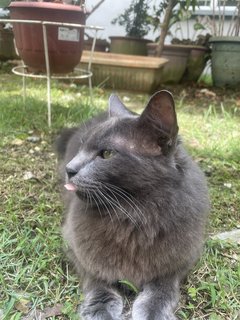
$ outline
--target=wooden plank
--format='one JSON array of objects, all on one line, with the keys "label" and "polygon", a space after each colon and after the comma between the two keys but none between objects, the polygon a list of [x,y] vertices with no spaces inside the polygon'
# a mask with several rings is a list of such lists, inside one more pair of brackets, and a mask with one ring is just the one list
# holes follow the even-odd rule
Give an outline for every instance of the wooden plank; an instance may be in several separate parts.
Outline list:
[{"label": "wooden plank", "polygon": [[[167,59],[163,58],[154,57],[146,56],[141,56],[131,55],[119,54],[103,52],[94,52],[92,63],[95,64],[113,66],[119,66],[131,68],[143,68],[150,69],[148,68],[157,69],[164,66],[168,61]],[[86,63],[90,62],[89,61],[90,56],[91,52],[89,51],[83,51],[82,57],[81,58],[81,62]]]}]

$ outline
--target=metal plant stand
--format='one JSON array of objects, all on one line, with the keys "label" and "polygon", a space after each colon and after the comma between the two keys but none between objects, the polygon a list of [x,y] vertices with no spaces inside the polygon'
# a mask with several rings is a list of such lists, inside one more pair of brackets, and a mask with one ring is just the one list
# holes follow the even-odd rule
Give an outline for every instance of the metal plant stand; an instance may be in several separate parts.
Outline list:
[{"label": "metal plant stand", "polygon": [[[48,121],[48,126],[51,127],[51,79],[63,79],[67,80],[74,79],[88,79],[89,88],[91,100],[92,98],[92,73],[91,68],[92,62],[97,36],[98,31],[105,29],[97,26],[90,26],[78,24],[66,23],[54,22],[46,21],[26,20],[4,19],[0,19],[0,23],[2,22],[15,23],[42,24],[43,36],[44,52],[46,69],[46,73],[36,74],[32,73],[28,70],[28,66],[24,65],[15,67],[11,70],[14,74],[19,75],[23,77],[23,98],[25,104],[26,98],[26,84],[25,77],[36,78],[41,78],[47,80],[47,99]],[[62,74],[51,74],[49,59],[48,43],[47,38],[47,26],[51,25],[67,27],[91,30],[94,31],[93,41],[87,69],[75,68],[72,73]]]}]

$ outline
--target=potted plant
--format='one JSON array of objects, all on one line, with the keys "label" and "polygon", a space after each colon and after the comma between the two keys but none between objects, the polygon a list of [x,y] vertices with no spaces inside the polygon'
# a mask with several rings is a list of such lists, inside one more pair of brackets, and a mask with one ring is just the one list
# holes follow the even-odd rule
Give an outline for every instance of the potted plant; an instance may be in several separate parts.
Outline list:
[{"label": "potted plant", "polygon": [[237,1],[234,7],[234,11],[232,16],[230,20],[228,28],[226,26],[228,17],[227,16],[226,4],[225,4],[217,10],[217,15],[215,15],[215,10],[213,13],[211,22],[212,32],[212,38],[211,36],[210,41],[212,48],[211,63],[212,71],[213,85],[221,87],[223,86],[236,87],[240,85],[240,16],[240,1]]},{"label": "potted plant", "polygon": [[113,24],[119,23],[118,24],[125,27],[126,35],[125,37],[115,36],[110,37],[111,42],[110,47],[110,52],[117,53],[139,55],[147,55],[147,49],[146,44],[151,41],[143,38],[147,35],[150,29],[148,10],[149,8],[149,0],[132,0],[131,4],[125,11],[112,21]]},{"label": "potted plant", "polygon": [[[67,73],[73,71],[74,67],[78,64],[81,57],[83,46],[83,38],[84,30],[77,28],[71,28],[63,26],[53,25],[49,25],[47,28],[47,34],[48,52],[50,68],[51,73]],[[82,7],[70,4],[45,2],[37,2],[17,1],[11,3],[9,7],[10,11],[10,18],[20,20],[31,20],[85,24],[85,12]],[[42,24],[26,23],[13,23],[13,30],[17,48],[20,56],[30,71],[37,72],[46,72],[46,67],[44,50],[43,33]]]},{"label": "potted plant", "polygon": [[[208,17],[204,16],[197,16],[194,21],[191,11],[179,10],[177,16],[178,18],[175,24],[175,36],[170,43],[174,44],[187,46],[190,50],[185,71],[181,81],[193,82],[197,82],[205,68],[206,64],[210,57],[210,46],[209,42],[210,34],[205,32],[208,31],[206,27],[206,22],[208,21]],[[191,31],[190,28],[190,19],[191,21]],[[184,23],[185,28],[182,27]]]},{"label": "potted plant", "polygon": [[[0,23],[0,60],[7,60],[12,59],[17,57],[15,52],[13,36],[12,28],[11,24],[7,23]],[[0,6],[0,19],[5,19],[9,18],[9,11],[6,7],[9,5],[9,1],[1,1]]]},{"label": "potted plant", "polygon": [[191,48],[188,46],[180,44],[165,44],[165,39],[171,28],[179,19],[179,12],[186,11],[184,12],[189,12],[191,6],[194,11],[196,0],[183,1],[179,0],[163,0],[158,7],[154,7],[154,13],[152,17],[152,24],[154,25],[155,31],[159,31],[160,34],[155,43],[151,43],[147,45],[148,49],[148,54],[151,56],[160,56],[169,60],[169,62],[165,65],[163,75],[163,83],[179,83],[182,78],[187,66],[188,59]]}]

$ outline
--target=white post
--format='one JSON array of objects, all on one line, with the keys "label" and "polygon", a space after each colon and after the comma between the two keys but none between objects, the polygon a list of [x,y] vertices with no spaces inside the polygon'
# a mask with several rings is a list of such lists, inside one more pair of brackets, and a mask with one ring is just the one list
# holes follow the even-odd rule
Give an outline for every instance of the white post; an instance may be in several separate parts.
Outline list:
[{"label": "white post", "polygon": [[47,28],[43,21],[42,25],[43,35],[44,48],[45,60],[46,67],[47,85],[47,98],[48,116],[48,126],[51,127],[51,76],[50,71],[49,56],[48,52],[47,33]]}]

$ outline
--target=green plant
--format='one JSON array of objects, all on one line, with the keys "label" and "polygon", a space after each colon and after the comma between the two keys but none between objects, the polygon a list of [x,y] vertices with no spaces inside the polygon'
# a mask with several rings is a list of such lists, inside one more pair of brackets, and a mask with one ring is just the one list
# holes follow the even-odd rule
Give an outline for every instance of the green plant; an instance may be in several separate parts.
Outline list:
[{"label": "green plant", "polygon": [[149,0],[144,0],[136,1],[138,0],[133,0],[130,5],[129,8],[125,9],[125,11],[116,18],[112,20],[113,25],[114,24],[118,23],[120,26],[124,26],[126,31],[126,35],[129,36],[133,37],[142,38],[148,33],[151,27],[150,26],[149,22],[150,22],[148,13],[149,7]]},{"label": "green plant", "polygon": [[160,56],[162,52],[165,40],[171,26],[178,21],[178,17],[177,12],[185,12],[183,11],[188,12],[190,8],[191,7],[194,11],[197,4],[197,0],[163,0],[158,6],[154,6],[154,12],[152,18],[153,24],[155,28],[155,31],[160,31],[160,33],[157,50],[157,55]]},{"label": "green plant", "polygon": [[[9,10],[7,8],[11,1],[12,0],[0,0],[0,19],[8,19],[9,17]],[[9,28],[9,24],[1,23],[0,25],[0,29]]]},{"label": "green plant", "polygon": [[[174,31],[174,35],[172,40],[172,44],[197,45],[204,46],[208,48],[209,46],[209,39],[211,35],[205,32],[209,31],[206,26],[209,20],[209,18],[205,16],[201,16],[193,17],[193,10],[187,10],[181,7],[175,11],[174,16],[174,20],[173,18],[175,28]],[[189,21],[194,20],[193,29],[191,31]],[[183,26],[184,23],[184,28]]]}]

